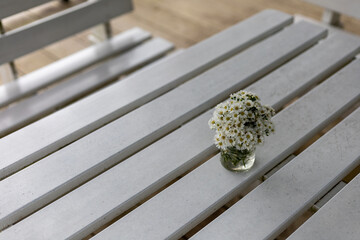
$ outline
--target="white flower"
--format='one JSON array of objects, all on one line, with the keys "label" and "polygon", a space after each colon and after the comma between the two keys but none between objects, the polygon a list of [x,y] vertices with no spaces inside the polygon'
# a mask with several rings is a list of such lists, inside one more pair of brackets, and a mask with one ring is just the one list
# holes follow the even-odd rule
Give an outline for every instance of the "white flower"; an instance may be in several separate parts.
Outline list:
[{"label": "white flower", "polygon": [[247,115],[249,119],[250,118],[254,118],[255,116],[253,112],[249,111]]},{"label": "white flower", "polygon": [[254,149],[257,144],[262,144],[264,140],[264,136],[274,132],[274,127],[271,118],[275,113],[271,107],[261,105],[259,97],[252,93],[245,91],[241,91],[236,93],[231,94],[229,100],[219,104],[215,108],[212,118],[209,120],[208,124],[210,128],[216,130],[214,141],[217,147],[222,150],[226,151],[228,147],[235,147],[240,150],[249,150]]},{"label": "white flower", "polygon": [[211,130],[212,129],[216,129],[216,122],[212,117],[208,122],[208,124]]},{"label": "white flower", "polygon": [[247,116],[248,112],[245,110],[240,110],[239,113],[239,115],[241,118],[245,118]]},{"label": "white flower", "polygon": [[246,100],[245,102],[245,106],[249,109],[249,108],[253,107],[254,103],[250,100]]},{"label": "white flower", "polygon": [[249,130],[245,135],[245,140],[249,141],[248,142],[252,140],[253,138],[253,136]]}]

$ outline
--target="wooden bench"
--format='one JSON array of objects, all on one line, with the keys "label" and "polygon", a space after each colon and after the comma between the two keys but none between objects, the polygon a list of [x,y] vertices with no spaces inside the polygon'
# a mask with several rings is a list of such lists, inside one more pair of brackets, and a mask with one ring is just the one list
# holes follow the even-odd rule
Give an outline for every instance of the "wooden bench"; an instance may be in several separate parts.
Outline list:
[{"label": "wooden bench", "polygon": [[[150,39],[150,33],[138,28],[134,28],[112,37],[28,74],[16,80],[0,86],[0,107],[9,106],[0,110],[0,138],[84,96],[116,79],[122,74],[132,71],[160,57],[172,48],[172,44],[163,39],[158,38]],[[21,56],[93,26],[102,23],[107,22],[113,17],[129,12],[132,8],[131,0],[97,0],[84,2],[67,9],[6,33],[0,36],[0,65],[13,60]],[[49,1],[4,1],[0,7],[0,19]],[[74,76],[73,74],[90,66],[94,66]],[[42,90],[53,83],[58,83],[53,88]],[[68,79],[58,84],[64,78]],[[23,101],[11,104],[19,100]]]},{"label": "wooden bench", "polygon": [[324,12],[323,13],[322,21],[325,23],[336,26],[341,26],[340,18],[340,14],[345,14],[355,18],[360,19],[360,1],[356,0],[304,0],[306,1],[320,6],[325,8]]},{"label": "wooden bench", "polygon": [[[0,194],[5,197],[0,198],[0,239],[159,239],[186,239],[192,236],[196,239],[260,239],[276,237],[302,213],[311,207],[360,163],[359,150],[360,110],[355,108],[360,99],[360,59],[355,57],[360,51],[360,38],[352,35],[302,20],[293,22],[293,16],[274,10],[266,10],[170,58],[126,78],[3,138],[0,142]],[[227,98],[229,94],[244,88],[257,93],[264,103],[272,105],[278,112],[274,118],[276,133],[268,138],[265,145],[256,150],[256,164],[250,171],[242,173],[229,172],[221,166],[218,152],[213,143],[213,133],[207,124],[215,105]],[[265,174],[269,178],[227,210],[222,207],[235,199]],[[308,148],[308,143],[351,109],[352,113]],[[199,231],[199,224],[221,209],[225,212]],[[307,148],[298,154],[299,148]],[[328,207],[327,203],[319,212]]]}]

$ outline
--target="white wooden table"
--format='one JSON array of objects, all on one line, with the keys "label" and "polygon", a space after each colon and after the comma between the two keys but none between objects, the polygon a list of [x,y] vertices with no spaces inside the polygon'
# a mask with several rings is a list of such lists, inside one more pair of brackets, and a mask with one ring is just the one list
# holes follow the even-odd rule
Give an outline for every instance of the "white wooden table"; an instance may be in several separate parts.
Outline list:
[{"label": "white wooden table", "polygon": [[[304,21],[294,21],[291,15],[268,9],[192,47],[130,76],[71,105],[0,139],[0,239],[79,239],[83,238],[102,239],[186,239],[185,235],[194,228],[200,230],[190,239],[271,239],[276,237],[298,217],[318,201],[360,163],[360,110],[355,107],[360,98],[360,59],[356,57],[360,50],[360,38]],[[276,133],[267,138],[265,145],[257,148],[255,165],[249,172],[239,173],[229,172],[221,166],[218,152],[213,143],[213,133],[206,125],[214,106],[227,98],[229,94],[242,89],[247,89],[258,94],[264,103],[272,105],[278,112],[274,118]],[[360,234],[359,175],[338,193],[292,235],[291,239],[338,239],[338,229],[344,239],[357,239]],[[270,177],[203,228],[198,225],[288,157],[292,155],[340,117],[344,119],[316,141],[278,170],[272,170]]]}]

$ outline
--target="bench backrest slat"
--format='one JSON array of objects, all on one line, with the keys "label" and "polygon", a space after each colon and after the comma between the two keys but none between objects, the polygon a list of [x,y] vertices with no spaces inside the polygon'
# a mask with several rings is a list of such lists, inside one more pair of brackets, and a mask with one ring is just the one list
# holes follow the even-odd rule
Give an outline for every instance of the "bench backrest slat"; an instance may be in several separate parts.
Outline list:
[{"label": "bench backrest slat", "polygon": [[20,12],[37,6],[50,1],[51,0],[3,0],[1,1],[0,2],[0,19],[2,19],[10,16]]},{"label": "bench backrest slat", "polygon": [[93,26],[99,24],[128,11],[132,10],[131,0],[95,0],[82,3],[73,7],[34,22],[4,34],[0,38],[0,64],[11,61],[18,57],[31,52],[52,43],[77,33]]}]

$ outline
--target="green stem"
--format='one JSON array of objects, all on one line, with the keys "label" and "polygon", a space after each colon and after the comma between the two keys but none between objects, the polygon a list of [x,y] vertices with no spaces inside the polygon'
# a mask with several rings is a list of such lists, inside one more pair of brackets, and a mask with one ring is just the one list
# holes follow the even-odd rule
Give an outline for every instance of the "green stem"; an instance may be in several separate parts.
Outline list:
[{"label": "green stem", "polygon": [[246,165],[245,160],[247,156],[250,152],[246,150],[241,151],[235,148],[236,147],[230,147],[232,148],[228,148],[227,152],[221,151],[221,154],[223,158],[226,162],[231,162],[235,167],[241,160],[245,168]]}]

